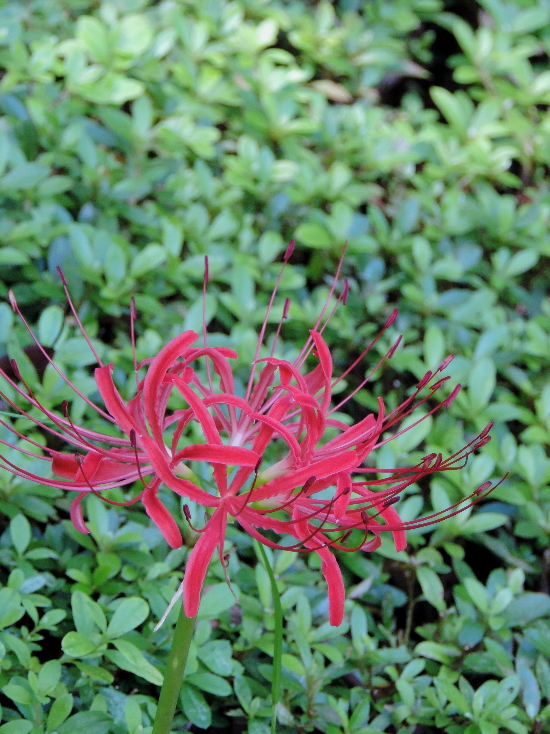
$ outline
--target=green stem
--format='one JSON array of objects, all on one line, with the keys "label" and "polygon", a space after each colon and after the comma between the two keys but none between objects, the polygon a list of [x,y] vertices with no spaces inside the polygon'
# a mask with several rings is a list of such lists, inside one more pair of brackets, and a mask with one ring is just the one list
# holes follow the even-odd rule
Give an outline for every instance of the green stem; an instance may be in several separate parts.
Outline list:
[{"label": "green stem", "polygon": [[277,706],[280,700],[281,684],[282,654],[283,632],[283,612],[278,589],[275,577],[264,548],[261,544],[254,540],[257,554],[261,557],[269,577],[273,599],[274,613],[274,646],[273,665],[272,688],[272,709],[271,734],[276,734],[277,718]]},{"label": "green stem", "polygon": [[181,688],[190,645],[194,630],[195,618],[189,618],[185,615],[182,605],[176,626],[166,669],[158,703],[152,734],[170,734],[173,720]]}]

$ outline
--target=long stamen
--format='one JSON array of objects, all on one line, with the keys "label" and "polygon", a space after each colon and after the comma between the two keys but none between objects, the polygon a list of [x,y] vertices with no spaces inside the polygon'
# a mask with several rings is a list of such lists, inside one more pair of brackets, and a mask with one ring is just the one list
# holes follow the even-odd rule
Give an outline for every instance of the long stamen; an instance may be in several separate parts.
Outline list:
[{"label": "long stamen", "polygon": [[139,390],[139,382],[138,369],[136,349],[135,332],[135,323],[137,315],[136,312],[135,300],[133,295],[130,300],[130,332],[132,351],[134,371],[136,383],[136,389]]},{"label": "long stamen", "polygon": [[[57,366],[42,346],[20,310],[14,295],[10,289],[8,296],[12,308],[21,320],[38,348],[42,353],[48,362],[67,385],[92,408],[103,417],[107,420],[112,423],[116,422],[113,417],[101,409],[79,390],[63,373]],[[87,336],[84,331],[85,338]]]},{"label": "long stamen", "polygon": [[245,400],[249,400],[255,376],[257,362],[264,339],[268,321],[279,285],[286,266],[292,254],[295,244],[293,239],[289,244],[283,258],[283,262],[281,267],[272,293],[270,299],[259,335],[250,375],[248,382],[245,396]]},{"label": "long stamen", "polygon": [[124,502],[119,502],[113,501],[103,496],[91,483],[84,472],[83,465],[83,457],[79,454],[75,454],[74,457],[84,480],[92,492],[103,501],[111,505],[123,507],[134,504],[140,500],[144,492],[142,490],[134,499]]},{"label": "long stamen", "polygon": [[86,332],[83,326],[70,296],[68,285],[61,268],[58,265],[57,270],[62,283],[65,294],[71,310],[81,332],[96,360],[100,367],[104,366],[102,361],[99,356]]}]

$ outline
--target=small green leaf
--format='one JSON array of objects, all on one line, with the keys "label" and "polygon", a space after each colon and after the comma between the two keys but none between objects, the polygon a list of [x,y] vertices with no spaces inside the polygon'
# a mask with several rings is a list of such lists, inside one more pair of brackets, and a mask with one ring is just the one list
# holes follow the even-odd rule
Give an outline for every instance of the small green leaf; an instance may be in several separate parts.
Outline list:
[{"label": "small green leaf", "polygon": [[53,702],[48,715],[46,731],[49,733],[55,730],[67,719],[71,712],[73,707],[73,696],[69,693],[67,693],[62,695]]},{"label": "small green leaf", "polygon": [[194,725],[201,729],[206,729],[210,727],[212,720],[210,708],[204,697],[194,686],[184,683],[181,690],[180,698],[185,715]]},{"label": "small green leaf", "polygon": [[113,644],[116,646],[117,650],[108,650],[106,656],[119,667],[141,677],[155,685],[162,685],[163,677],[161,673],[145,658],[140,650],[133,644],[125,640],[115,640]]},{"label": "small green leaf", "polygon": [[41,164],[33,162],[26,162],[20,164],[3,177],[0,181],[0,187],[6,191],[12,191],[24,189],[34,186],[47,177],[49,173],[49,168]]},{"label": "small green leaf", "polygon": [[112,717],[101,711],[93,710],[80,712],[72,716],[59,726],[57,730],[60,734],[81,734],[91,732],[94,734],[108,734],[112,723]]},{"label": "small green leaf", "polygon": [[153,243],[148,245],[135,256],[132,261],[130,267],[130,275],[135,278],[152,272],[160,266],[166,259],[166,251],[164,247],[159,244]]},{"label": "small green leaf", "polygon": [[17,514],[10,522],[10,532],[13,544],[19,554],[22,555],[25,551],[31,539],[31,528],[30,524],[25,516],[21,514]]},{"label": "small green leaf", "polygon": [[33,723],[25,719],[16,719],[3,724],[0,728],[0,734],[28,734],[33,728]]},{"label": "small green leaf", "polygon": [[138,627],[147,617],[149,613],[149,607],[146,601],[138,597],[128,597],[121,602],[114,613],[107,628],[107,636],[110,638],[117,638]]},{"label": "small green leaf", "polygon": [[210,620],[218,617],[222,613],[237,603],[235,598],[231,590],[226,583],[212,585],[202,597],[199,608],[198,617],[199,620],[204,619]]},{"label": "small green leaf", "polygon": [[306,223],[300,225],[295,232],[295,237],[298,242],[302,242],[310,247],[323,249],[328,248],[333,244],[334,240],[329,231],[319,224],[315,223]]},{"label": "small green leaf", "polygon": [[424,594],[428,602],[434,606],[439,612],[443,612],[446,607],[443,595],[444,591],[442,583],[438,575],[430,568],[426,566],[420,566],[417,570],[417,578]]},{"label": "small green leaf", "polygon": [[186,675],[186,681],[198,688],[214,695],[222,697],[230,696],[232,691],[230,684],[222,677],[209,673],[196,673],[191,675]]},{"label": "small green leaf", "polygon": [[96,648],[96,644],[78,632],[72,631],[64,635],[62,642],[62,649],[64,653],[72,657],[80,657],[90,655]]}]

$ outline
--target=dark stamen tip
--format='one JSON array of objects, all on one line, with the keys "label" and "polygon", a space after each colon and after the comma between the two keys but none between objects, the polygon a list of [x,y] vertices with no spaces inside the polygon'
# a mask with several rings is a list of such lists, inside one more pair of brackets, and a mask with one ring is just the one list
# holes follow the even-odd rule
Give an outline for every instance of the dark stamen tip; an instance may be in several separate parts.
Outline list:
[{"label": "dark stamen tip", "polygon": [[11,307],[16,313],[18,309],[17,302],[12,290],[10,289],[8,292],[8,297]]},{"label": "dark stamen tip", "polygon": [[131,317],[134,321],[137,317],[137,313],[136,309],[135,298],[132,296],[130,300],[130,309]]},{"label": "dark stamen tip", "polygon": [[63,286],[68,287],[68,285],[66,279],[60,266],[57,266],[56,269],[62,282]]},{"label": "dark stamen tip", "polygon": [[209,262],[208,255],[204,255],[204,284],[208,283],[209,281]]},{"label": "dark stamen tip", "polygon": [[135,448],[137,444],[136,437],[136,433],[135,429],[130,429],[129,436],[131,444],[132,447]]},{"label": "dark stamen tip", "polygon": [[348,304],[347,303],[349,292],[349,283],[348,279],[344,279],[344,286],[342,294],[342,302],[344,306]]},{"label": "dark stamen tip", "polygon": [[398,309],[394,309],[391,315],[384,325],[384,328],[387,328],[392,325],[397,317],[398,313]]},{"label": "dark stamen tip", "polygon": [[183,507],[183,511],[187,521],[190,522],[191,520],[191,515],[189,507],[187,504],[184,504]]},{"label": "dark stamen tip", "polygon": [[290,258],[294,250],[295,245],[295,241],[291,240],[287,248],[283,257],[283,260],[286,264]]},{"label": "dark stamen tip", "polygon": [[289,308],[291,303],[290,298],[286,297],[283,309],[283,315],[282,317],[284,321],[288,316]]},{"label": "dark stamen tip", "polygon": [[402,338],[401,334],[389,351],[387,355],[388,358],[392,358],[394,354],[401,342]]},{"label": "dark stamen tip", "polygon": [[461,387],[461,384],[457,384],[451,393],[445,401],[443,401],[443,405],[448,408],[457,396],[460,391]]},{"label": "dark stamen tip", "polygon": [[68,416],[69,412],[69,405],[67,400],[63,400],[61,407],[62,407],[62,410],[65,416]]},{"label": "dark stamen tip", "polygon": [[310,488],[316,480],[316,476],[311,476],[304,484],[302,488],[302,492],[305,492],[310,489]]},{"label": "dark stamen tip", "polygon": [[400,501],[401,498],[398,494],[397,496],[390,498],[389,498],[383,502],[382,506],[383,510],[395,504]]},{"label": "dark stamen tip", "polygon": [[79,454],[75,454],[75,459],[78,465],[81,466],[82,466],[83,461],[83,457]]},{"label": "dark stamen tip", "polygon": [[16,360],[14,359],[10,359],[10,364],[13,372],[16,379],[21,380],[21,374]]},{"label": "dark stamen tip", "polygon": [[254,473],[258,475],[259,471],[263,458],[264,457],[260,457],[257,462],[254,468]]}]

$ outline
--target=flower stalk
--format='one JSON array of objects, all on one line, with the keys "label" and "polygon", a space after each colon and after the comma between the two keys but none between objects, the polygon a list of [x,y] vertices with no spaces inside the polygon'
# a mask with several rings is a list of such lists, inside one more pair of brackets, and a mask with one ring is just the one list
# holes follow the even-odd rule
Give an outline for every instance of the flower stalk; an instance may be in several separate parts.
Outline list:
[{"label": "flower stalk", "polygon": [[152,734],[170,734],[177,704],[180,693],[190,646],[193,635],[196,618],[190,618],[186,616],[182,605],[176,626],[170,650],[166,669],[158,703]]}]

